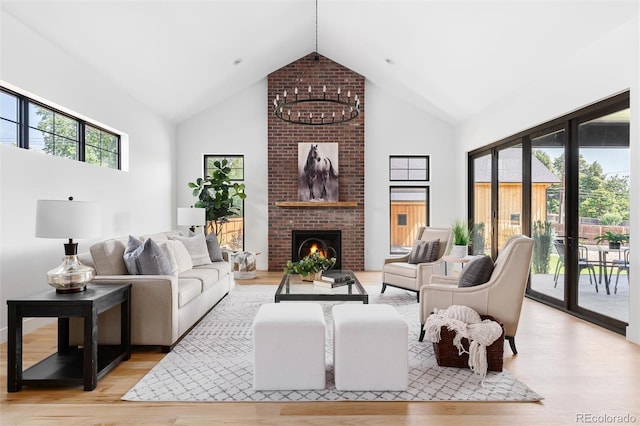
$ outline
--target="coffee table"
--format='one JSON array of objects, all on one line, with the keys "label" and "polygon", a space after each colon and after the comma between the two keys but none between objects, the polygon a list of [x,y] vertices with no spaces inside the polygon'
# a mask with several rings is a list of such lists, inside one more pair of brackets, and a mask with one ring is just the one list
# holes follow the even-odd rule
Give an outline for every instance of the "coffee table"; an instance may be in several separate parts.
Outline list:
[{"label": "coffee table", "polygon": [[299,275],[295,274],[284,274],[275,294],[275,304],[284,301],[358,301],[368,305],[368,295],[364,288],[352,271],[348,270],[334,271],[351,275],[353,283],[332,288],[315,285],[311,282],[302,281]]}]

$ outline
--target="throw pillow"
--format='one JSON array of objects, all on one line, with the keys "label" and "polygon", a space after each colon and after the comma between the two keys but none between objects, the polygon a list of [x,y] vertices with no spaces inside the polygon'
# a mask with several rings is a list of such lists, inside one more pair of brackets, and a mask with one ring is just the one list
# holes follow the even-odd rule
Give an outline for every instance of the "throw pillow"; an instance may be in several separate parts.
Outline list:
[{"label": "throw pillow", "polygon": [[171,242],[168,240],[163,240],[158,242],[159,247],[164,251],[168,258],[172,273],[172,275],[177,277],[179,273],[179,267],[174,253],[171,247],[170,243],[174,243],[173,241]]},{"label": "throw pillow", "polygon": [[184,272],[193,268],[193,264],[191,256],[182,242],[175,240],[169,240],[167,243],[174,255],[178,266],[178,274]]},{"label": "throw pillow", "polygon": [[124,252],[123,258],[126,267],[130,275],[135,275],[139,274],[136,262],[137,255],[136,253],[137,249],[143,245],[142,241],[135,237],[130,235],[127,245]]},{"label": "throw pillow", "polygon": [[165,253],[154,240],[150,238],[144,242],[142,247],[137,250],[139,253],[136,262],[138,269],[139,275],[172,275],[172,271],[170,261]]},{"label": "throw pillow", "polygon": [[421,240],[415,240],[412,249],[410,253],[408,262],[411,264],[416,264],[423,263],[427,262],[427,258],[428,242]]},{"label": "throw pillow", "polygon": [[185,246],[191,257],[193,265],[194,266],[202,265],[211,263],[211,261],[204,234],[197,234],[191,237],[170,236],[171,239],[179,241]]},{"label": "throw pillow", "polygon": [[166,254],[158,245],[154,240],[148,239],[143,243],[135,237],[130,236],[124,255],[125,264],[130,274],[141,275],[172,275],[172,271],[170,262]]},{"label": "throw pillow", "polygon": [[458,287],[470,287],[486,283],[490,278],[494,268],[493,260],[488,256],[478,256],[466,264],[459,275]]},{"label": "throw pillow", "polygon": [[222,251],[221,250],[216,234],[212,232],[212,233],[208,234],[205,239],[211,262],[216,262],[223,261]]},{"label": "throw pillow", "polygon": [[434,240],[428,241],[427,253],[426,254],[427,262],[433,262],[439,259],[440,249],[440,240],[438,239]]}]

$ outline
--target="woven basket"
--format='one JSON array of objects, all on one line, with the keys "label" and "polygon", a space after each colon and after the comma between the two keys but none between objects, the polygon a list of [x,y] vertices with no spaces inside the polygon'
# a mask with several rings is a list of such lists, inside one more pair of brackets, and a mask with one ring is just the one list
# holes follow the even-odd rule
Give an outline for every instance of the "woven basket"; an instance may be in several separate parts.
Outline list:
[{"label": "woven basket", "polygon": [[[458,353],[458,348],[452,343],[456,333],[447,329],[444,325],[441,329],[441,341],[433,344],[434,351],[438,365],[446,367],[469,368],[468,363],[468,353],[459,354]],[[501,372],[503,368],[504,332],[504,327],[500,320],[488,315],[481,315],[481,320],[489,319],[499,323],[502,329],[502,335],[493,343],[487,347],[487,351],[488,371],[496,371]],[[468,352],[469,346],[469,341],[463,337],[462,342],[464,349]]]}]

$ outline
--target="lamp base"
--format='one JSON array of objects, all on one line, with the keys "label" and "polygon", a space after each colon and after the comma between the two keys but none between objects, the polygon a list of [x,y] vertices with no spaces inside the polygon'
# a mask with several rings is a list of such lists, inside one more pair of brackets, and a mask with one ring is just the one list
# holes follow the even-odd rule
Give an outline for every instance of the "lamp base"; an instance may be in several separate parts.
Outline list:
[{"label": "lamp base", "polygon": [[76,255],[66,255],[63,260],[62,264],[55,268],[47,272],[47,280],[48,284],[55,288],[57,293],[61,293],[80,292],[86,290],[86,283],[93,279],[95,275],[93,268],[80,263]]}]

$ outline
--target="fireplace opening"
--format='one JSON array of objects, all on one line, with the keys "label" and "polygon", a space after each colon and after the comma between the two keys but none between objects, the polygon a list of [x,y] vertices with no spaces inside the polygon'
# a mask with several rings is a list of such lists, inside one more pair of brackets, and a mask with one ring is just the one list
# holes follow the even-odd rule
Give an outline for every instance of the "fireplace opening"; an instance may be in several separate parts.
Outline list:
[{"label": "fireplace opening", "polygon": [[341,269],[341,230],[292,230],[292,260],[297,261],[315,252],[319,252],[326,257],[335,257],[336,261],[332,269]]}]

